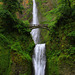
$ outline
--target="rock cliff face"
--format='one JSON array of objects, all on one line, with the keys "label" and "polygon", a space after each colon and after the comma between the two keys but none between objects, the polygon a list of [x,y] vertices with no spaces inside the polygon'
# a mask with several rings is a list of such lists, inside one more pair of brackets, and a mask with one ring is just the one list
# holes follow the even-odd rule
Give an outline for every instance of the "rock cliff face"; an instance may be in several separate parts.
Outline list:
[{"label": "rock cliff face", "polygon": [[22,12],[22,14],[21,14],[17,12],[17,17],[20,19],[25,20],[29,20],[30,23],[32,16],[31,17],[32,14],[32,0],[23,0],[22,4],[24,8]]},{"label": "rock cliff face", "polygon": [[[26,12],[24,9],[23,12],[22,10],[23,14],[17,13],[19,12],[16,13],[18,18],[21,19],[23,18],[26,13]],[[25,9],[28,7],[28,0],[23,0],[22,4],[24,8]]]},{"label": "rock cliff face", "polygon": [[23,3],[22,3],[24,7],[25,8],[29,7],[28,6],[29,1],[27,0],[23,0]]}]

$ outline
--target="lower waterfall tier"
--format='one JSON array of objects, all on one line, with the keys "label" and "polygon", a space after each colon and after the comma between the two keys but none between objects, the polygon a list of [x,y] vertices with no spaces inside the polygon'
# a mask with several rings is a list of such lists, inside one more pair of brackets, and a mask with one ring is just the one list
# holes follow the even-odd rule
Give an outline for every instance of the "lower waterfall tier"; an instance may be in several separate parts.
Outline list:
[{"label": "lower waterfall tier", "polygon": [[45,44],[37,44],[34,49],[33,62],[34,69],[35,71],[35,75],[45,75],[45,70],[46,62],[45,49],[46,51],[45,46]]}]

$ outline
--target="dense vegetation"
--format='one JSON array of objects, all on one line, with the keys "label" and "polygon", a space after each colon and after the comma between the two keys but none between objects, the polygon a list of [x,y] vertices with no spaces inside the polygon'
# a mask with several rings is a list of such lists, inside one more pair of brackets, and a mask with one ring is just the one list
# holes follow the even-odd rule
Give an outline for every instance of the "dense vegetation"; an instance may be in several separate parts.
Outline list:
[{"label": "dense vegetation", "polygon": [[[49,75],[73,75],[75,74],[74,70],[75,66],[75,59],[74,61],[75,55],[74,56],[75,52],[75,43],[74,45],[75,39],[75,9],[74,11],[75,5],[73,0],[57,0],[59,1],[54,0],[50,0],[51,8],[49,8],[50,4],[49,6],[48,3],[50,1],[43,0],[41,1],[37,0],[37,2],[40,2],[38,7],[39,11],[39,15],[42,15],[42,21],[40,21],[42,25],[43,24],[48,24],[49,29],[50,29],[49,31],[47,30],[42,29],[41,32],[41,40],[42,38],[41,42],[45,42],[46,44],[47,49],[46,50],[47,61],[46,74]],[[43,12],[42,14],[40,13]]]},{"label": "dense vegetation", "polygon": [[[40,29],[41,33],[41,43],[46,43],[46,50],[47,62],[46,71],[46,75],[75,75],[75,55],[75,35],[75,1],[73,0],[36,0],[38,10],[39,10],[38,12],[40,24],[48,24],[48,26],[49,30],[44,29]],[[31,75],[32,73],[32,61],[31,57],[33,52],[34,44],[31,37],[30,33],[30,29],[28,29],[29,23],[31,22],[32,16],[31,17],[32,11],[32,0],[29,0],[28,4],[27,5],[25,9],[23,3],[26,0],[0,0],[0,75]],[[23,16],[18,18],[19,15]],[[18,12],[19,14],[17,14]]]},{"label": "dense vegetation", "polygon": [[22,14],[22,11],[26,9],[24,8],[23,8],[22,4],[22,0],[2,0],[2,2],[0,2],[0,75],[27,75],[31,74],[31,68],[32,68],[31,66],[32,62],[31,64],[32,60],[31,57],[33,52],[34,44],[31,38],[30,34],[30,30],[28,29],[29,21],[30,20],[26,20],[18,19],[16,13],[17,12],[18,12]]}]

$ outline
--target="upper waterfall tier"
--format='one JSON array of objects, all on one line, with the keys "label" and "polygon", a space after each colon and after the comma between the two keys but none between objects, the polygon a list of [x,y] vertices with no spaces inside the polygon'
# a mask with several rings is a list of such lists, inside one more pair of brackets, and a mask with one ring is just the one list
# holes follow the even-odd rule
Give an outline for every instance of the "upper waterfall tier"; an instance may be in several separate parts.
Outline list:
[{"label": "upper waterfall tier", "polygon": [[[37,29],[33,29],[30,33],[31,34],[35,44],[38,44],[40,41],[40,31],[38,27]],[[36,27],[39,23],[37,13],[37,8],[35,0],[33,0],[33,17],[32,26],[34,23]]]},{"label": "upper waterfall tier", "polygon": [[37,8],[35,0],[33,0],[33,19],[32,24],[36,24],[35,25],[39,24],[37,13]]}]

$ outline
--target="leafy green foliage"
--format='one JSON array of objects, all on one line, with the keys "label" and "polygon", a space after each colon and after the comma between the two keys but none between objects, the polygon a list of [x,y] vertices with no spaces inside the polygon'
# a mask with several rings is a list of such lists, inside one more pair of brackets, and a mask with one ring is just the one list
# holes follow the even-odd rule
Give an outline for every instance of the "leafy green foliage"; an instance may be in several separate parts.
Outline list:
[{"label": "leafy green foliage", "polygon": [[18,32],[22,34],[25,34],[23,33],[31,35],[29,34],[30,30],[28,28],[29,24],[28,20],[24,21],[23,22],[21,21],[20,20],[18,24],[14,26],[17,30],[18,28]]},{"label": "leafy green foliage", "polygon": [[23,7],[20,2],[22,2],[22,0],[14,0],[16,1],[10,0],[3,0],[4,5],[4,9],[6,9],[12,13],[14,13],[18,11],[22,13]]},{"label": "leafy green foliage", "polygon": [[9,40],[2,34],[0,34],[0,39],[1,43],[0,41],[1,44],[0,45],[4,45],[2,46],[9,44]]},{"label": "leafy green foliage", "polygon": [[[48,11],[43,9],[47,7],[46,5],[48,4],[46,3],[45,2],[43,6],[42,0],[40,3],[42,4],[39,6],[44,7],[42,10],[40,7],[39,10],[40,11],[44,12],[41,14],[43,15],[40,14],[44,19],[45,20],[41,19],[44,21],[41,21],[41,24],[48,24],[48,28],[51,30],[48,32],[46,31],[45,33],[45,30],[41,30],[42,32],[41,36],[42,34],[43,43],[44,41],[44,37],[45,39],[45,40],[47,48],[46,52],[47,60],[47,66],[46,70],[47,69],[46,71],[47,75],[60,75],[62,74],[63,71],[64,72],[63,66],[63,64],[68,65],[64,67],[67,68],[71,68],[69,69],[73,70],[74,62],[75,54],[74,56],[75,52],[75,43],[74,45],[75,39],[75,21],[74,23],[75,18],[74,15],[75,17],[75,12],[74,7],[75,9],[75,4],[74,4],[75,2],[72,0],[59,0],[55,3],[57,3],[56,6],[53,6],[52,5],[53,9]],[[53,2],[56,0],[49,0]],[[61,73],[61,68],[62,66],[62,71]],[[64,74],[66,73],[63,73]]]},{"label": "leafy green foliage", "polygon": [[68,36],[74,36],[75,38],[75,31],[73,31],[69,33]]},{"label": "leafy green foliage", "polygon": [[[16,32],[16,30],[20,33],[22,34],[25,33],[29,34],[30,30],[28,28],[29,22],[27,20],[24,22],[18,19],[17,19],[16,15],[11,13],[10,11],[4,9],[3,8],[1,12],[0,10],[0,26],[1,32],[7,31],[11,31],[10,32],[15,30]],[[11,10],[13,10],[12,8]],[[14,11],[15,11],[15,10],[14,9]]]},{"label": "leafy green foliage", "polygon": [[69,43],[75,47],[75,43],[74,45],[75,39],[75,31],[71,31],[73,32],[68,33],[67,37],[68,35],[68,39],[70,39],[69,42]]},{"label": "leafy green foliage", "polygon": [[[28,29],[29,23],[30,22],[32,18],[31,14],[32,8],[32,1],[30,0],[28,6],[30,7],[25,8],[25,13],[26,13],[24,17],[22,18],[23,20],[18,19],[16,15],[16,12],[18,12],[22,13],[23,8],[22,5],[22,0],[1,0],[3,1],[3,5],[0,5],[0,40],[0,75],[10,75],[11,72],[13,75],[17,75],[19,73],[21,75],[30,75],[31,71],[31,57],[33,52],[34,44],[30,36],[30,30]],[[75,44],[74,46],[75,38],[75,32],[74,28],[75,22],[75,9],[74,11],[75,5],[75,1],[73,0],[47,0],[36,0],[37,5],[39,10],[38,13],[41,17],[39,18],[43,17],[41,22],[41,20],[40,19],[41,24],[48,24],[48,29],[49,27],[50,31],[41,30],[42,39],[45,39],[41,41],[44,42],[46,42],[47,48],[46,52],[47,60],[47,75],[60,75],[61,69],[61,66],[63,69],[63,63],[64,64],[70,66],[68,67],[72,66],[71,67],[70,69],[72,70],[75,60],[73,60],[75,56],[74,57],[75,51]],[[12,71],[9,71],[12,69],[12,65],[16,72]],[[16,64],[18,65],[13,65]],[[10,57],[11,55],[11,59]],[[63,70],[62,68],[62,72]],[[26,21],[23,21],[24,20]]]},{"label": "leafy green foliage", "polygon": [[[6,75],[4,74],[9,75],[10,69],[10,51],[9,42],[7,38],[2,34],[0,34],[0,74],[2,75]],[[8,49],[9,49],[9,50],[8,51]]]},{"label": "leafy green foliage", "polygon": [[0,12],[0,24],[1,28],[5,29],[4,28],[6,29],[4,30],[9,30],[10,31],[11,30],[12,32],[13,28],[13,27],[16,23],[16,18],[7,10],[3,10],[1,11]]},{"label": "leafy green foliage", "polygon": [[[15,42],[15,43],[11,45],[11,50],[16,52],[16,53],[21,55],[21,56],[24,60],[27,59],[29,61],[31,61],[31,58],[29,54],[29,49],[28,49],[26,53],[25,49],[23,52],[22,47],[19,42]],[[32,49],[33,48],[30,49],[31,51]]]},{"label": "leafy green foliage", "polygon": [[[33,41],[32,40],[30,35],[30,31],[28,27],[29,25],[29,21],[27,20],[24,21],[17,18],[16,13],[17,12],[23,13],[22,12],[23,8],[22,4],[22,0],[2,0],[3,4],[2,2],[2,6],[0,3],[0,11],[1,9],[0,14],[0,75],[11,75],[9,74],[17,75],[17,72],[19,72],[20,69],[20,73],[20,74],[27,75],[25,74],[29,75],[31,73],[30,68],[31,70],[31,60],[32,60],[31,58],[32,52],[34,45]],[[29,16],[26,16],[26,20],[27,18]],[[13,67],[14,69],[16,71],[13,71]],[[21,68],[22,68],[21,71],[20,68]],[[18,64],[16,65],[13,64]]]},{"label": "leafy green foliage", "polygon": [[1,3],[3,1],[1,0],[0,0]]}]

